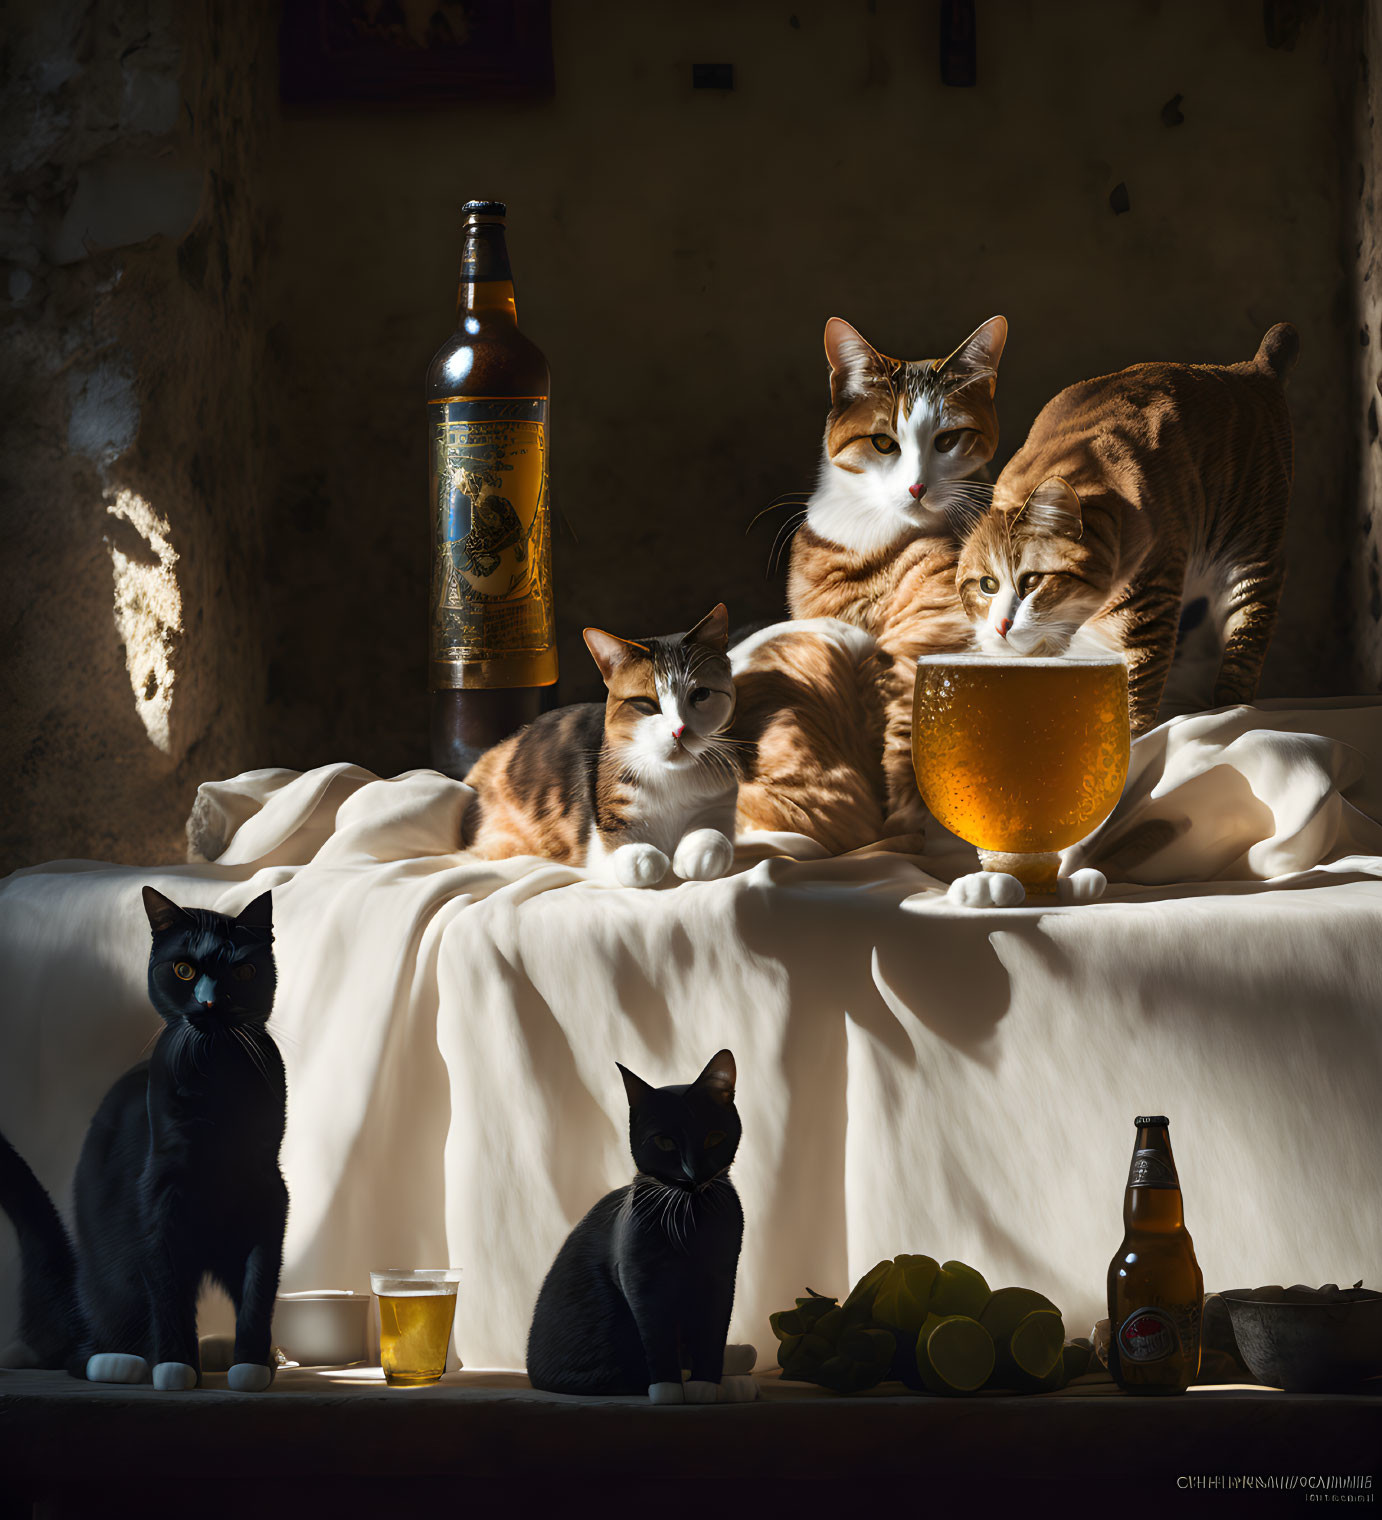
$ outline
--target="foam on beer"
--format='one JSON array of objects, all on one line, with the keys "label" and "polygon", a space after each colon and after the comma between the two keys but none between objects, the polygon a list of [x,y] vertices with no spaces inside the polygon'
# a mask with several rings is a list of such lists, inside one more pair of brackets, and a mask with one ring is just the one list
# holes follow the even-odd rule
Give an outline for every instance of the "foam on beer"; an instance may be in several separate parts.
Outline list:
[{"label": "foam on beer", "polygon": [[1126,664],[1125,656],[1115,652],[1099,655],[1026,656],[1015,653],[1007,655],[978,652],[957,652],[941,654],[923,654],[916,658],[917,665],[958,665],[999,668],[1024,667],[1105,667]]}]

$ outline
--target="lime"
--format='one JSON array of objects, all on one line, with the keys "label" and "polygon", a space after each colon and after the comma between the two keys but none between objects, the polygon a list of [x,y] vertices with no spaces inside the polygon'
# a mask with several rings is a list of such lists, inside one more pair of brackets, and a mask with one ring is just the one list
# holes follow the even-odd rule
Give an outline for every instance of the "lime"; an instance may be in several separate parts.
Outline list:
[{"label": "lime", "polygon": [[878,1322],[905,1334],[909,1339],[917,1334],[929,1311],[932,1291],[939,1269],[933,1258],[920,1255],[903,1255],[894,1259],[890,1269],[879,1282],[873,1306],[873,1315]]},{"label": "lime", "polygon": [[1064,1327],[1059,1314],[1048,1310],[1038,1310],[1025,1316],[1013,1331],[1008,1344],[1008,1355],[1016,1370],[1035,1380],[1045,1380],[1061,1361],[1064,1341]]},{"label": "lime", "polygon": [[878,1288],[894,1264],[890,1259],[877,1264],[857,1282],[841,1307],[851,1312],[851,1316],[861,1307],[866,1307],[870,1316]]},{"label": "lime", "polygon": [[922,1381],[931,1392],[942,1394],[969,1393],[981,1388],[992,1372],[995,1360],[995,1348],[991,1336],[975,1319],[961,1315],[939,1316],[928,1316],[918,1337],[916,1359]]},{"label": "lime", "polygon": [[1051,1301],[1033,1290],[1019,1287],[1006,1287],[994,1291],[977,1317],[997,1343],[1007,1342],[1022,1319],[1030,1313],[1042,1310],[1059,1312]]},{"label": "lime", "polygon": [[790,1336],[799,1337],[806,1329],[805,1321],[799,1311],[795,1310],[777,1311],[770,1315],[770,1326],[775,1336],[780,1340],[784,1340]]},{"label": "lime", "polygon": [[938,1315],[945,1316],[958,1315],[977,1318],[985,1307],[990,1296],[989,1285],[980,1273],[962,1262],[952,1260],[941,1265],[930,1294],[930,1311]]}]

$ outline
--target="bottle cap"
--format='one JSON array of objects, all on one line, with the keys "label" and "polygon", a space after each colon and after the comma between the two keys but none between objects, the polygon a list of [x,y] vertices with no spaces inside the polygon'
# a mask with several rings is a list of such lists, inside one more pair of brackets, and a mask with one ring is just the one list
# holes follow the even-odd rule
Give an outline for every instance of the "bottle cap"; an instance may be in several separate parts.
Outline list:
[{"label": "bottle cap", "polygon": [[1169,1119],[1164,1116],[1139,1116],[1135,1118],[1135,1127],[1139,1128],[1148,1127],[1169,1127]]},{"label": "bottle cap", "polygon": [[483,200],[469,200],[462,206],[463,215],[480,215],[504,217],[507,213],[507,208],[505,203],[497,201]]}]

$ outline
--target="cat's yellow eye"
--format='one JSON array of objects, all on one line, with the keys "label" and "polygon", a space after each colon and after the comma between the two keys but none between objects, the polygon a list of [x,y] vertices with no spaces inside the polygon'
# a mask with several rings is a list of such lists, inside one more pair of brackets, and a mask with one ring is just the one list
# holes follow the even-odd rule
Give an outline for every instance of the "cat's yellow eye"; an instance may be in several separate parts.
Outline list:
[{"label": "cat's yellow eye", "polygon": [[999,589],[999,582],[994,576],[986,575],[980,579],[979,584],[981,591],[985,594],[991,596],[997,593]]},{"label": "cat's yellow eye", "polygon": [[1029,572],[1021,577],[1019,583],[1019,591],[1021,595],[1025,596],[1031,593],[1043,578],[1040,572]]},{"label": "cat's yellow eye", "polygon": [[713,1148],[723,1143],[726,1137],[724,1132],[716,1130],[708,1133],[705,1138],[704,1143],[706,1149]]},{"label": "cat's yellow eye", "polygon": [[899,447],[897,441],[888,434],[877,433],[871,436],[870,440],[875,450],[882,454],[891,454],[897,452]]},{"label": "cat's yellow eye", "polygon": [[939,453],[948,453],[953,451],[959,443],[966,430],[962,429],[946,430],[937,434],[934,440],[934,446]]},{"label": "cat's yellow eye", "polygon": [[674,1151],[677,1147],[675,1141],[669,1137],[664,1135],[659,1135],[654,1137],[654,1143],[658,1149],[667,1152]]},{"label": "cat's yellow eye", "polygon": [[233,967],[232,976],[238,981],[250,981],[256,974],[256,969],[253,963],[247,962],[240,962]]},{"label": "cat's yellow eye", "polygon": [[180,961],[174,964],[174,973],[177,978],[184,981],[192,981],[196,975],[196,968],[191,964],[185,961]]}]

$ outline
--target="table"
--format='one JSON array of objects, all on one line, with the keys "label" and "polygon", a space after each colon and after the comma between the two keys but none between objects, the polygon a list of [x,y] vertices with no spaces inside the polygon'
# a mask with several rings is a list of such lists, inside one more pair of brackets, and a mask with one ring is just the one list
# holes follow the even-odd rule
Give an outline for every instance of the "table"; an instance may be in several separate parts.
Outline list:
[{"label": "table", "polygon": [[743,1405],[656,1407],[638,1398],[583,1399],[535,1392],[519,1373],[461,1371],[431,1389],[388,1389],[378,1368],[286,1370],[266,1395],[230,1394],[217,1374],[194,1393],[89,1385],[52,1372],[0,1372],[0,1485],[10,1498],[2,1519],[29,1515],[28,1502],[47,1520],[112,1513],[111,1495],[142,1493],[154,1511],[156,1474],[182,1513],[204,1517],[286,1506],[333,1518],[453,1512],[460,1499],[505,1515],[579,1513],[595,1505],[614,1513],[744,1513],[754,1504],[788,1516],[857,1513],[861,1501],[898,1495],[924,1514],[927,1500],[945,1496],[964,1514],[1012,1513],[1014,1504],[1059,1503],[1065,1512],[1111,1507],[1117,1488],[1138,1512],[1190,1513],[1199,1501],[1220,1514],[1250,1500],[1254,1514],[1303,1506],[1307,1490],[1193,1490],[1177,1480],[1247,1475],[1256,1478],[1367,1474],[1377,1483],[1382,1430],[1382,1393],[1295,1395],[1245,1386],[1199,1388],[1180,1398],[1130,1398],[1106,1380],[1083,1379],[1057,1394],[946,1399],[905,1393],[896,1384],[850,1399],[760,1373],[761,1401]]}]

